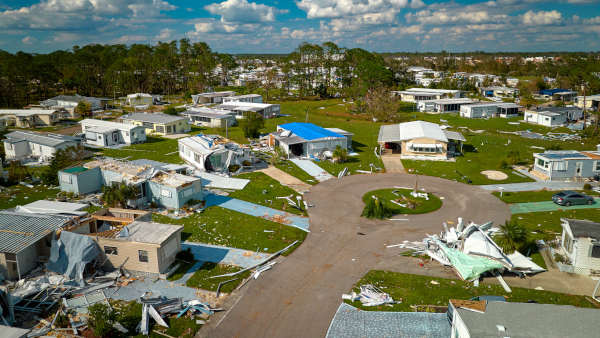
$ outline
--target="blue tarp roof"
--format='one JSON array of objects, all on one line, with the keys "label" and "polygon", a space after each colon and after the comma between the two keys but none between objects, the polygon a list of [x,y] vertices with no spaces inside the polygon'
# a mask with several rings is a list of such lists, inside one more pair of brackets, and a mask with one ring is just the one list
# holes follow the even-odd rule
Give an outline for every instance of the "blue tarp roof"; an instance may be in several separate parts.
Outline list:
[{"label": "blue tarp roof", "polygon": [[542,95],[553,95],[556,93],[561,92],[565,92],[570,90],[557,88],[555,89],[548,89],[540,90],[539,94]]},{"label": "blue tarp roof", "polygon": [[334,132],[321,127],[310,123],[293,122],[278,126],[284,129],[290,131],[297,136],[309,141],[312,140],[329,137],[343,137],[343,135],[338,134]]}]

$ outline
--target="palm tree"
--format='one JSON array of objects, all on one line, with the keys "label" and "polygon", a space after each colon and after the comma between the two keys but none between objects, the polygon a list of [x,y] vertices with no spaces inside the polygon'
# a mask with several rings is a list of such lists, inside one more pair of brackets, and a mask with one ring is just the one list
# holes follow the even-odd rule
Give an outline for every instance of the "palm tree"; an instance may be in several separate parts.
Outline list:
[{"label": "palm tree", "polygon": [[336,162],[342,163],[347,161],[348,156],[348,152],[346,148],[343,148],[339,145],[337,145],[336,148],[333,153],[333,157]]},{"label": "palm tree", "polygon": [[126,207],[128,201],[136,198],[139,193],[139,189],[137,186],[129,185],[121,183],[117,185],[105,186],[102,189],[103,194],[102,199],[106,205],[113,207]]},{"label": "palm tree", "polygon": [[497,244],[507,253],[511,253],[520,249],[524,248],[527,244],[528,239],[528,235],[527,230],[516,222],[510,222],[506,221],[504,225],[500,226],[500,231],[494,238]]}]

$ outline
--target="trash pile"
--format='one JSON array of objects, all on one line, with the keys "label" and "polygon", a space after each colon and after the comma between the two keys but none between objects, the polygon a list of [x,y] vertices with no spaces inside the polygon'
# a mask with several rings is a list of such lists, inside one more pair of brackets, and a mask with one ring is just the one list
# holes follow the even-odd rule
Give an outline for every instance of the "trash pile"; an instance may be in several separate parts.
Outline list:
[{"label": "trash pile", "polygon": [[444,265],[452,267],[459,277],[464,280],[478,280],[481,275],[487,272],[494,272],[498,277],[500,272],[508,271],[522,276],[547,271],[517,251],[507,255],[494,241],[491,236],[500,229],[492,227],[492,221],[479,226],[473,222],[465,225],[462,218],[458,218],[457,228],[449,227],[444,221],[443,226],[444,230],[438,235],[430,235],[421,242],[412,242],[406,241],[401,244],[389,245],[388,248],[395,247],[412,249],[421,254],[425,254]]},{"label": "trash pile", "polygon": [[394,301],[390,295],[384,292],[375,286],[370,284],[360,286],[360,292],[358,295],[354,291],[350,294],[343,294],[342,299],[348,300],[355,301],[359,300],[363,306],[377,306],[387,304],[392,304],[401,303],[401,301]]}]

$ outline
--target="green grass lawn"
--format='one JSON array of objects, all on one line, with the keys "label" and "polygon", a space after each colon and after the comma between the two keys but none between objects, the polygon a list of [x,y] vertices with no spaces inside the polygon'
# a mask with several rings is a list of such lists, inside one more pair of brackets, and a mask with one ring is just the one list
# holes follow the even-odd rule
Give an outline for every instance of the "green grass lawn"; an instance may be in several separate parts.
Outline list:
[{"label": "green grass lawn", "polygon": [[[396,215],[401,214],[421,214],[431,212],[439,209],[442,205],[442,201],[434,195],[430,193],[428,194],[429,200],[419,197],[415,198],[409,194],[413,191],[410,189],[382,189],[371,191],[363,195],[363,202],[367,203],[371,199],[375,196],[381,200],[384,201],[387,208]],[[406,205],[406,201],[399,196],[404,196],[409,201],[416,204],[414,209],[402,207],[390,201],[393,200]],[[394,194],[395,191],[398,195]]]},{"label": "green grass lawn", "polygon": [[147,159],[168,163],[183,163],[178,154],[178,141],[174,139],[170,139],[157,137],[148,136],[146,143],[132,145],[116,149],[103,149],[102,152],[105,156],[117,158],[127,158],[128,160]]},{"label": "green grass lawn", "polygon": [[235,191],[229,194],[229,196],[235,198],[265,206],[295,214],[302,215],[306,215],[305,211],[299,210],[289,205],[287,200],[276,198],[292,195],[291,199],[296,202],[296,198],[299,194],[291,188],[282,185],[276,180],[261,172],[254,172],[237,175],[236,178],[249,179],[250,183],[246,185],[245,189]]},{"label": "green grass lawn", "polygon": [[596,209],[577,209],[569,210],[567,208],[557,211],[528,213],[512,215],[511,220],[521,225],[527,229],[533,239],[542,239],[546,241],[554,239],[562,232],[562,228],[560,218],[566,218],[588,220],[596,222],[600,222],[600,212]]},{"label": "green grass lawn", "polygon": [[[551,196],[555,194],[559,191],[542,190],[537,191],[513,192],[503,192],[502,197],[500,197],[500,192],[493,192],[492,194],[500,199],[504,202],[509,204],[516,203],[540,202],[543,201],[551,201]],[[598,193],[591,191],[579,191],[589,195],[598,195]]]},{"label": "green grass lawn", "polygon": [[[553,304],[570,305],[589,308],[594,307],[584,296],[573,295],[516,287],[512,287],[512,293],[508,293],[499,285],[486,285],[482,284],[478,287],[474,287],[472,283],[459,280],[391,272],[376,270],[371,270],[356,284],[353,290],[359,292],[359,286],[365,284],[372,284],[378,287],[383,291],[390,294],[394,300],[402,300],[402,303],[391,306],[385,306],[363,307],[359,301],[354,302],[346,301],[347,303],[364,310],[373,311],[400,311],[409,312],[413,311],[410,306],[419,305],[447,306],[450,299],[469,299],[476,296],[489,295],[505,296],[509,302],[526,302],[530,300],[545,304]],[[432,280],[437,281],[439,285],[430,284]]]},{"label": "green grass lawn", "polygon": [[547,266],[542,256],[539,252],[535,252],[530,255],[532,262],[545,269],[547,269]]},{"label": "green grass lawn", "polygon": [[218,284],[225,281],[237,278],[237,280],[222,285],[220,292],[227,293],[231,292],[246,278],[250,276],[250,271],[246,271],[231,277],[209,278],[209,277],[236,272],[243,269],[239,267],[226,265],[207,262],[191,276],[187,282],[187,286],[198,288],[210,291],[217,291]]},{"label": "green grass lawn", "polygon": [[[182,240],[205,243],[263,252],[274,253],[286,247],[296,240],[301,242],[283,254],[289,254],[303,241],[307,233],[299,229],[257,217],[247,215],[219,207],[208,207],[204,212],[196,214],[177,220],[161,215],[153,214],[153,220],[160,223],[184,225]],[[274,232],[264,232],[266,230]]]},{"label": "green grass lawn", "polygon": [[2,188],[0,191],[0,209],[14,208],[18,205],[24,205],[42,199],[54,199],[60,190],[42,185],[37,185],[32,188],[29,188],[22,185],[14,185],[14,186]]},{"label": "green grass lawn", "polygon": [[277,168],[297,178],[306,183],[313,185],[319,182],[313,177],[307,173],[292,162],[287,160],[283,161],[274,166]]}]

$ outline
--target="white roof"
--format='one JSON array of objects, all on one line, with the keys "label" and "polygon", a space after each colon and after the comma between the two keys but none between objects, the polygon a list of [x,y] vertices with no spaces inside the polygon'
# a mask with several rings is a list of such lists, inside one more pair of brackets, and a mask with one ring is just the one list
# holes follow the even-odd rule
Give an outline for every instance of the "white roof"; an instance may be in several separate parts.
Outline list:
[{"label": "white roof", "polygon": [[448,99],[443,99],[427,101],[435,104],[465,104],[474,102],[473,100],[466,98],[452,98]]},{"label": "white roof", "polygon": [[183,226],[150,222],[135,221],[126,226],[129,236],[125,237],[118,237],[114,239],[121,240],[142,243],[157,244],[161,244],[169,238],[175,233],[182,230]]},{"label": "white roof", "polygon": [[212,154],[215,150],[213,147],[214,144],[212,140],[204,136],[199,135],[178,139],[178,143],[186,146],[196,153],[203,154]]},{"label": "white roof", "polygon": [[152,95],[145,93],[136,93],[132,94],[128,94],[127,96],[128,98],[145,97],[152,97]]},{"label": "white roof", "polygon": [[467,105],[466,107],[485,107],[492,106],[506,108],[520,108],[521,106],[514,103],[506,102],[485,102],[483,103],[475,103]]},{"label": "white roof", "polygon": [[445,134],[438,124],[422,121],[413,121],[411,122],[400,123],[398,126],[400,131],[400,141],[415,139],[416,138],[429,138],[445,142],[449,142]]},{"label": "white roof", "polygon": [[461,91],[459,90],[440,89],[422,88],[410,88],[405,91],[412,92],[420,92],[437,93],[448,94],[453,93],[457,93]]},{"label": "white roof", "polygon": [[34,202],[27,204],[23,206],[18,206],[16,211],[21,212],[33,213],[40,214],[63,214],[80,215],[84,215],[88,213],[82,210],[89,206],[88,204],[78,203],[72,203],[56,201],[43,200],[39,200]]},{"label": "white roof", "polygon": [[[144,128],[146,127],[110,121],[99,120],[95,119],[85,119],[79,122],[83,127],[88,126],[93,127],[86,129],[88,130],[92,130],[96,131],[101,132],[111,131],[116,129],[119,130],[131,131],[132,129],[139,128]],[[81,131],[86,131],[85,129]]]},{"label": "white roof", "polygon": [[56,112],[56,110],[50,109],[0,109],[0,115],[11,115],[22,116],[43,115],[48,115],[52,114]]}]

